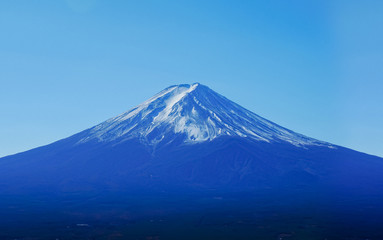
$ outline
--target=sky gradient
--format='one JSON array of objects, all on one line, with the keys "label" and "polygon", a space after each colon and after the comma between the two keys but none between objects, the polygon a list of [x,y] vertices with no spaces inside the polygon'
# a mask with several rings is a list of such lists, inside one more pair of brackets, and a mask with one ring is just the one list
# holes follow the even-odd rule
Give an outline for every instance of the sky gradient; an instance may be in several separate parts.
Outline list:
[{"label": "sky gradient", "polygon": [[81,0],[53,1],[5,0],[0,2],[0,157],[54,142],[95,125],[107,119],[130,109],[170,85],[185,83],[200,82],[248,109],[278,124],[305,135],[374,155],[383,156],[383,1],[332,1],[212,1],[96,1]]}]

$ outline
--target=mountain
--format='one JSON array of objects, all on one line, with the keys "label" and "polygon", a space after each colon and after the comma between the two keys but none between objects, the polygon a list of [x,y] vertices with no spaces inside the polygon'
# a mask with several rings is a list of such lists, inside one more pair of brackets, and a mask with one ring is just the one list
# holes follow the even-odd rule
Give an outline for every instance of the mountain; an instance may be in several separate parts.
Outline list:
[{"label": "mountain", "polygon": [[214,189],[244,191],[284,186],[291,190],[305,186],[309,188],[316,184],[325,186],[358,189],[369,191],[382,186],[383,163],[381,158],[371,156],[305,136],[294,132],[265,119],[233,102],[203,85],[196,83],[191,85],[185,84],[168,87],[148,100],[128,111],[70,137],[42,147],[0,159],[0,190],[7,192],[26,190],[83,191],[149,189]]},{"label": "mountain", "polygon": [[[164,228],[161,221],[153,221],[154,215],[168,216],[165,232],[179,239],[174,228],[181,229],[179,223],[189,227],[186,231],[196,233],[189,239],[201,239],[209,231],[208,237],[220,235],[219,239],[278,239],[311,239],[382,239],[383,231],[379,230],[383,223],[383,159],[305,136],[278,125],[246,109],[199,83],[170,86],[141,104],[128,111],[74,135],[51,144],[0,159],[0,225],[0,233],[10,231],[4,221],[14,221],[15,231],[6,236],[0,234],[0,239],[12,239],[36,234],[37,230],[30,230],[31,222],[40,221],[39,233],[48,231],[57,222],[56,232],[69,232],[68,236],[80,230],[70,227],[67,222],[96,221],[95,226],[102,221],[119,221],[118,226],[133,226],[128,232],[142,230],[140,234],[130,239],[158,239],[144,234]],[[96,235],[101,231],[113,231],[109,222],[106,227],[93,228]],[[131,224],[132,219],[144,222],[138,227]],[[58,235],[49,235],[45,238],[36,239],[55,239]],[[20,229],[29,230],[28,234],[20,235]],[[26,227],[21,229],[18,224],[23,221]],[[79,239],[92,239],[88,235]],[[297,235],[303,238],[288,238]],[[149,216],[149,223],[144,221]],[[261,224],[261,228],[253,227]]]}]

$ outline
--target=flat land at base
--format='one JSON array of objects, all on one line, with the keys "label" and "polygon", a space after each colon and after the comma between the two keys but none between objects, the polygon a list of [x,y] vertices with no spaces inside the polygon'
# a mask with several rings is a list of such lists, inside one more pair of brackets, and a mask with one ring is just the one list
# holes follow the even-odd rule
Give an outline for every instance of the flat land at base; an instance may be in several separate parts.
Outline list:
[{"label": "flat land at base", "polygon": [[382,209],[371,203],[366,205],[356,201],[348,201],[328,202],[324,200],[294,198],[294,195],[282,195],[271,198],[265,198],[253,195],[212,195],[208,196],[180,195],[169,195],[163,194],[156,197],[144,195],[140,196],[117,195],[111,196],[97,195],[85,197],[68,196],[49,200],[38,198],[27,199],[19,197],[5,197],[1,199],[0,239],[43,239],[96,239],[142,239],[146,240],[167,239],[250,239],[293,240],[297,239],[324,240],[342,240],[383,239],[382,221]]}]

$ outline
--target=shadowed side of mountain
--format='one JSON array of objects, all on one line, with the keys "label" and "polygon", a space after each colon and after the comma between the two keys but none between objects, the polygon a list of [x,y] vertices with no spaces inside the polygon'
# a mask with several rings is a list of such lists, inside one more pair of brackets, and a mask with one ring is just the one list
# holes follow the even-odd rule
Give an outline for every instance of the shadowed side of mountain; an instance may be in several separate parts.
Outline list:
[{"label": "shadowed side of mountain", "polygon": [[314,146],[302,148],[286,143],[269,143],[250,140],[242,138],[224,137],[218,138],[213,141],[190,145],[179,145],[176,140],[173,144],[160,145],[155,150],[136,140],[119,141],[106,143],[94,142],[78,145],[74,144],[79,136],[54,143],[50,145],[1,159],[0,164],[1,193],[54,192],[59,193],[116,191],[125,192],[160,192],[165,191],[198,192],[203,191],[218,192],[295,191],[306,194],[314,189],[330,195],[339,190],[372,194],[379,194],[383,183],[381,176],[383,165],[381,159],[341,147],[336,149]]}]

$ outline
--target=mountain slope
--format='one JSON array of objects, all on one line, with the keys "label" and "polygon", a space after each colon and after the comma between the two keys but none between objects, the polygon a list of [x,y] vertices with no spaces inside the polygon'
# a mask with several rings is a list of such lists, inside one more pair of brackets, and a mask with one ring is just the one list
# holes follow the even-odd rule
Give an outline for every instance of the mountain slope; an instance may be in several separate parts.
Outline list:
[{"label": "mountain slope", "polygon": [[253,191],[257,189],[283,188],[287,190],[300,189],[326,189],[337,188],[380,193],[377,189],[381,187],[383,170],[382,159],[313,139],[284,128],[249,111],[200,84],[196,83],[191,85],[178,85],[167,88],[148,100],[131,110],[91,128],[67,138],[43,147],[0,159],[0,190],[4,192],[41,191],[125,191],[151,189],[163,190],[168,189],[198,190],[215,189],[222,191]]}]

